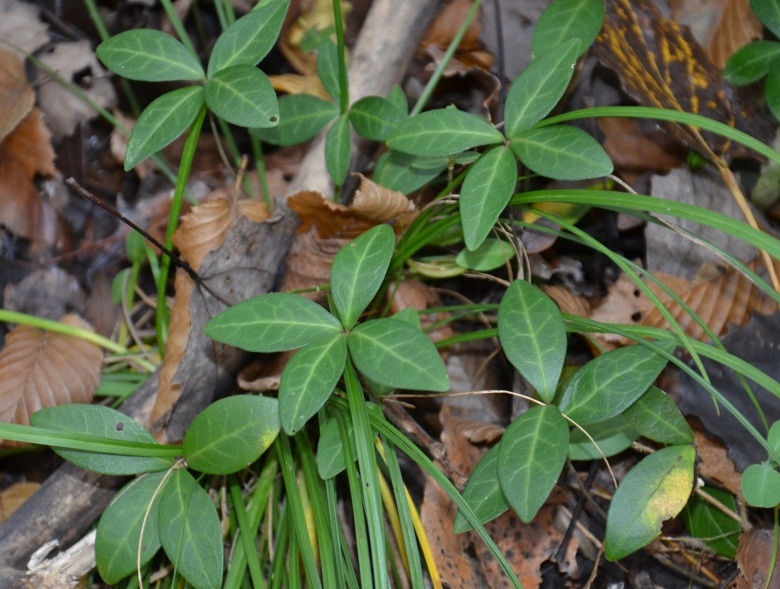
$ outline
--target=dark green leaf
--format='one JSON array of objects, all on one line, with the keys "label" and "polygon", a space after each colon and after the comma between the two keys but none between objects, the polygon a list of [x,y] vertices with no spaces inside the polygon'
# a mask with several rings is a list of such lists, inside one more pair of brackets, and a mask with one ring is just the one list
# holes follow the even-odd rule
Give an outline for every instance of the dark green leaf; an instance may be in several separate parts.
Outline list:
[{"label": "dark green leaf", "polygon": [[[145,475],[127,484],[114,498],[103,513],[98,524],[95,545],[95,553],[98,571],[103,580],[109,584],[114,584],[136,571],[138,565],[143,566],[151,560],[161,546],[158,529],[159,486],[167,473],[158,472]],[[139,542],[143,526],[144,531],[139,560]]]},{"label": "dark green leaf", "polygon": [[610,174],[613,170],[612,161],[598,142],[585,132],[575,127],[564,125],[557,125],[525,131],[518,134],[510,141],[510,146],[521,162],[537,174],[559,180],[578,180],[594,178]]},{"label": "dark green leaf", "polygon": [[106,40],[97,47],[96,54],[106,66],[119,75],[132,80],[147,81],[201,80],[206,76],[199,62],[180,42],[170,35],[154,29],[136,29],[121,33]]},{"label": "dark green leaf", "polygon": [[[337,419],[331,418],[320,431],[317,449],[317,458],[318,472],[321,478],[325,480],[332,478],[345,470],[346,466],[344,450]],[[348,434],[351,439],[353,430],[352,423],[348,415],[344,415],[348,428]]]},{"label": "dark green leaf", "polygon": [[211,589],[222,586],[223,564],[223,549],[220,522],[215,508],[209,496],[186,470],[179,469],[173,472],[162,493],[158,515],[158,522],[160,538],[163,548],[180,574],[184,576],[195,589]]},{"label": "dark green leaf", "polygon": [[605,11],[605,0],[554,0],[544,11],[535,24],[532,39],[532,56],[537,57],[553,50],[558,50],[568,39],[576,39],[580,41],[579,55],[584,53],[591,45],[601,29]]},{"label": "dark green leaf", "polygon": [[291,436],[298,432],[309,419],[322,407],[333,392],[336,385],[344,370],[347,354],[346,337],[342,334],[336,334],[302,348],[287,363],[282,373],[278,395],[281,424],[285,432]]},{"label": "dark green leaf", "polygon": [[693,431],[671,398],[657,387],[651,386],[638,400],[626,409],[623,415],[642,436],[659,443],[670,445],[681,445],[693,443],[694,439]]},{"label": "dark green leaf", "polygon": [[205,100],[212,112],[229,123],[248,128],[258,128],[275,126],[279,121],[279,110],[275,92],[267,76],[253,65],[236,65],[216,72],[209,79],[205,87]]},{"label": "dark green leaf", "polygon": [[764,84],[764,87],[767,105],[772,113],[776,120],[780,120],[780,63],[776,63],[770,70]]},{"label": "dark green leaf", "polygon": [[490,238],[484,240],[480,246],[474,250],[463,249],[457,256],[455,260],[458,265],[468,269],[483,272],[488,272],[503,267],[515,257],[515,250],[510,243],[499,239]]},{"label": "dark green leaf", "polygon": [[371,229],[343,247],[336,255],[331,270],[331,290],[336,310],[345,329],[350,330],[377,293],[383,281],[393,253],[395,238],[392,228],[388,225],[382,224]]},{"label": "dark green leaf", "polygon": [[[506,500],[499,484],[497,466],[500,443],[494,446],[480,459],[470,476],[463,492],[463,496],[482,524],[491,521],[509,509],[509,505]],[[458,512],[454,524],[454,530],[457,534],[467,531],[472,528],[462,513]]]},{"label": "dark green leaf", "polygon": [[403,321],[391,318],[368,321],[357,326],[348,337],[348,347],[355,364],[362,373],[381,384],[397,388],[437,391],[446,391],[449,387],[449,378],[443,362],[431,340],[418,329]]},{"label": "dark green leaf", "polygon": [[[42,409],[31,415],[31,425],[64,432],[84,434],[98,438],[155,444],[156,440],[142,426],[125,414],[105,406],[81,404],[71,404]],[[52,449],[64,459],[86,470],[109,475],[130,475],[167,469],[174,463],[172,458],[125,456],[77,450],[60,449],[56,447]]]},{"label": "dark green leaf", "polygon": [[219,400],[213,403],[196,416],[184,437],[183,446],[183,455],[191,469],[208,474],[227,474],[243,470],[258,459],[274,441],[280,429],[279,408],[280,403],[277,399],[250,395],[240,395]]},{"label": "dark green leaf", "polygon": [[765,76],[780,59],[780,43],[774,41],[758,40],[741,47],[729,58],[723,72],[728,81],[736,85],[745,85],[756,81]]},{"label": "dark green leaf", "polygon": [[529,64],[514,81],[508,93],[506,101],[505,123],[506,133],[510,139],[531,128],[552,110],[563,95],[573,74],[573,69],[581,46],[577,39],[570,39],[559,47],[540,56]]},{"label": "dark green leaf", "polygon": [[[581,425],[602,421],[621,413],[638,399],[652,384],[667,362],[666,358],[640,345],[633,345],[606,353],[588,362],[574,375],[566,389],[559,404],[561,411],[571,419]],[[658,342],[659,346],[671,353],[674,345],[667,342]]]},{"label": "dark green leaf", "polygon": [[301,296],[288,293],[270,293],[234,305],[209,321],[205,328],[206,335],[216,340],[248,351],[268,353],[291,350],[341,332],[342,327],[339,321],[319,305]]},{"label": "dark green leaf", "polygon": [[745,499],[751,506],[762,508],[773,508],[780,504],[780,473],[768,461],[760,464],[755,464],[748,467],[743,473],[741,484],[742,492]]},{"label": "dark green leaf", "polygon": [[459,204],[465,244],[469,250],[473,250],[480,246],[495,224],[500,214],[506,206],[514,191],[517,179],[517,168],[514,156],[507,146],[499,146],[491,149],[476,161],[468,171],[462,186]]},{"label": "dark green leaf", "polygon": [[266,0],[257,4],[252,11],[238,19],[219,36],[211,52],[207,70],[209,78],[218,71],[236,65],[242,64],[255,66],[265,57],[275,44],[289,6],[289,0]]},{"label": "dark green leaf", "polygon": [[502,143],[504,139],[503,135],[491,124],[482,118],[472,114],[452,109],[441,109],[422,113],[399,124],[387,139],[387,145],[392,149],[419,156],[429,157],[453,155],[478,146]]},{"label": "dark green leaf", "polygon": [[554,405],[533,407],[514,421],[506,430],[501,440],[496,466],[499,483],[507,502],[518,515],[523,522],[530,522],[544,503],[555,485],[562,470],[567,455],[569,443],[569,429],[566,421]]},{"label": "dark green leaf", "polygon": [[338,47],[331,39],[326,38],[319,48],[317,55],[317,69],[318,75],[325,89],[337,103],[340,99],[339,70],[338,59]]},{"label": "dark green leaf", "polygon": [[293,145],[305,142],[314,137],[326,124],[339,114],[338,106],[313,95],[303,94],[286,95],[279,99],[279,124],[275,127],[252,129],[252,133],[260,139],[278,145]]},{"label": "dark green leaf", "polygon": [[605,556],[611,561],[619,560],[644,547],[658,536],[663,521],[676,516],[686,504],[692,490],[696,452],[692,446],[671,446],[657,451],[641,460],[621,481],[614,495],[608,514],[605,541]]},{"label": "dark green leaf", "polygon": [[526,281],[516,280],[508,288],[499,306],[498,321],[499,338],[507,358],[530,383],[537,391],[544,401],[551,402],[555,394],[566,353],[566,332],[560,312],[554,302],[538,288]]},{"label": "dark green leaf", "polygon": [[[640,436],[627,420],[621,414],[607,420],[589,425],[586,429],[593,441],[579,429],[572,430],[568,455],[571,460],[601,460],[604,456],[608,457],[613,456],[629,448],[633,442]],[[593,442],[597,444],[599,448],[595,447]]]},{"label": "dark green leaf", "polygon": [[[703,542],[718,554],[730,559],[735,559],[741,528],[740,524],[717,508],[694,494],[682,512],[682,518],[691,535]],[[705,493],[736,513],[739,509],[733,495],[725,491],[705,485],[700,491]]]},{"label": "dark green leaf", "polygon": [[776,37],[780,37],[780,4],[775,0],[750,0],[750,6],[758,18]]},{"label": "dark green leaf", "polygon": [[138,119],[131,133],[127,146],[124,165],[125,171],[129,171],[144,159],[153,155],[168,145],[180,136],[190,125],[197,115],[204,102],[204,94],[202,86],[190,86],[172,91],[161,96],[148,105]]},{"label": "dark green leaf", "polygon": [[397,124],[406,118],[406,113],[390,100],[377,96],[367,96],[354,103],[349,109],[349,118],[356,132],[362,136],[374,141],[384,141]]},{"label": "dark green leaf", "polygon": [[399,151],[388,151],[381,156],[377,162],[372,179],[379,185],[407,194],[414,192],[441,174],[448,166],[447,159],[443,157],[422,159]]},{"label": "dark green leaf", "polygon": [[327,133],[325,145],[325,152],[326,166],[333,181],[336,185],[340,186],[344,183],[349,167],[351,152],[351,136],[348,115],[342,113],[336,120]]},{"label": "dark green leaf", "polygon": [[387,99],[395,105],[399,109],[403,112],[405,116],[408,116],[408,102],[403,90],[398,84],[394,84],[388,94]]}]

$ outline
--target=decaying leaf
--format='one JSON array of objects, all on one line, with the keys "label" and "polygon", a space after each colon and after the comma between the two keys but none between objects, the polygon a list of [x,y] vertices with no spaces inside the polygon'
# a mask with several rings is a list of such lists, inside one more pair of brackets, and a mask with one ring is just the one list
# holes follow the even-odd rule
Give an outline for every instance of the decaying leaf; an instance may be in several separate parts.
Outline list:
[{"label": "decaying leaf", "polygon": [[[773,532],[772,528],[755,528],[740,537],[736,558],[741,574],[735,585],[736,589],[753,589],[774,588],[780,586],[780,568],[772,554],[774,543]],[[774,570],[770,580],[768,574],[774,562]]]},{"label": "decaying leaf", "polygon": [[[421,43],[421,47],[437,61],[448,47],[465,21],[473,4],[473,0],[452,0],[445,5],[437,15],[429,27]],[[480,39],[482,24],[480,18],[475,18],[470,23],[453,59],[453,63],[448,67],[450,76],[460,68],[466,69],[474,66],[488,71],[493,63],[492,55],[483,49]]]},{"label": "decaying leaf", "polygon": [[[71,403],[89,403],[99,382],[103,353],[99,347],[76,337],[48,332],[25,326],[16,326],[6,337],[4,346],[0,354],[0,421],[28,425],[32,413],[42,408]],[[92,329],[86,322],[75,315],[66,315],[59,320],[64,324],[87,329]]]},{"label": "decaying leaf", "polygon": [[19,56],[4,49],[0,48],[0,96],[0,142],[2,142],[30,111],[34,105],[35,95],[26,78],[23,63]]},{"label": "decaying leaf", "polygon": [[30,482],[21,482],[12,485],[0,492],[0,521],[5,520],[17,509],[40,487],[40,483]]}]

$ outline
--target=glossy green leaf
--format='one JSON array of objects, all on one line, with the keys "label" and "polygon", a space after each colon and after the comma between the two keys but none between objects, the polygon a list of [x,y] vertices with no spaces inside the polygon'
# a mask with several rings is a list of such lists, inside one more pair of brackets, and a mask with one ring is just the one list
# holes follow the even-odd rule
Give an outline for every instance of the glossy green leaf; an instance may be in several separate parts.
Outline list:
[{"label": "glossy green leaf", "polygon": [[[46,408],[35,412],[31,417],[31,425],[63,432],[77,433],[102,438],[132,442],[156,443],[154,437],[130,417],[114,409],[99,405],[71,404]],[[61,449],[54,447],[55,452],[69,462],[83,469],[107,475],[130,475],[167,469],[174,463],[172,458],[125,456],[77,450]]]},{"label": "glossy green leaf", "polygon": [[[509,509],[509,505],[506,500],[499,484],[497,466],[500,443],[492,447],[479,461],[471,474],[462,495],[481,522],[485,523],[491,521]],[[457,535],[473,528],[459,510],[454,523],[454,530]]]},{"label": "glossy green leaf", "polygon": [[623,414],[626,418],[641,435],[656,442],[669,445],[681,445],[693,443],[694,439],[693,431],[671,398],[659,388],[651,386],[637,401],[627,408]]},{"label": "glossy green leaf", "polygon": [[[326,422],[325,426],[321,429],[317,447],[317,459],[318,473],[323,480],[330,479],[344,471],[346,467],[345,456],[337,419],[333,418]],[[343,416],[347,422],[348,432],[350,439],[353,434],[353,427],[348,415]]]},{"label": "glossy green leaf", "polygon": [[764,89],[767,105],[772,113],[776,120],[780,120],[780,60],[770,70],[764,83]]},{"label": "glossy green leaf", "polygon": [[611,160],[599,143],[583,130],[565,125],[555,125],[526,131],[518,134],[510,141],[510,146],[521,162],[534,172],[540,175],[559,180],[578,180],[596,178],[612,173],[613,165]]},{"label": "glossy green leaf", "polygon": [[507,502],[518,515],[523,522],[530,522],[544,503],[558,480],[567,456],[569,441],[569,429],[566,421],[554,405],[533,407],[514,421],[506,430],[501,440],[496,466],[499,483]]},{"label": "glossy green leaf", "polygon": [[309,94],[294,94],[281,97],[278,102],[279,112],[279,124],[275,127],[252,129],[252,134],[264,141],[278,145],[294,145],[310,140],[329,122],[339,115],[339,108],[333,103]]},{"label": "glossy green leaf", "polygon": [[407,194],[414,192],[441,174],[448,166],[447,159],[443,157],[422,159],[399,151],[386,151],[378,160],[372,178],[379,185]]},{"label": "glossy green leaf", "polygon": [[499,338],[507,358],[530,384],[534,387],[545,402],[552,402],[566,355],[566,332],[560,312],[554,302],[538,288],[525,281],[518,280],[512,283],[505,293],[499,306],[498,321]]},{"label": "glossy green leaf", "polygon": [[[601,460],[604,456],[611,457],[629,448],[633,442],[639,438],[639,434],[621,414],[607,420],[589,425],[586,429],[593,441],[580,430],[576,428],[571,431],[568,455],[571,460]],[[594,441],[599,447],[594,446]]]},{"label": "glossy green leaf", "polygon": [[153,155],[168,145],[180,136],[193,122],[204,102],[204,94],[202,86],[189,86],[166,93],[155,100],[144,110],[133,128],[128,142],[125,157],[124,168],[126,172],[132,169],[143,160]]},{"label": "glossy green leaf", "polygon": [[158,488],[166,473],[156,472],[141,477],[132,481],[123,487],[103,512],[98,523],[95,544],[95,553],[98,571],[102,579],[109,584],[114,584],[136,571],[139,560],[139,544],[142,526],[144,531],[140,554],[140,565],[143,566],[151,560],[161,546],[158,530],[158,513],[159,501]]},{"label": "glossy green leaf", "polygon": [[309,419],[322,407],[333,392],[338,381],[344,370],[347,353],[346,337],[341,333],[308,345],[300,350],[290,359],[282,372],[278,396],[281,425],[285,432],[291,436],[298,432]]},{"label": "glossy green leaf", "polygon": [[[730,559],[735,559],[741,528],[739,523],[711,504],[693,494],[681,515],[686,527],[692,536],[702,541],[716,553]],[[737,503],[733,495],[723,490],[708,486],[704,486],[700,491],[709,495],[722,504],[736,513],[738,509]]]},{"label": "glossy green leaf", "polygon": [[576,39],[571,39],[555,49],[540,56],[529,64],[514,81],[507,95],[505,115],[505,125],[507,137],[511,139],[534,126],[552,110],[563,95],[571,79],[575,63],[580,50],[580,42]]},{"label": "glossy green leaf", "polygon": [[514,259],[516,251],[511,244],[503,240],[493,238],[489,238],[484,240],[480,246],[474,250],[463,249],[455,258],[455,262],[462,267],[472,270],[483,272],[488,272],[500,268],[505,267],[507,263]]},{"label": "glossy green leaf", "polygon": [[389,148],[414,155],[428,157],[453,155],[478,146],[503,143],[504,136],[491,124],[482,118],[472,114],[452,109],[440,109],[425,112],[404,121],[397,126],[387,139],[386,143]]},{"label": "glossy green leaf", "polygon": [[336,310],[345,329],[351,329],[356,323],[360,315],[368,306],[378,291],[384,279],[393,251],[395,240],[394,232],[389,225],[381,224],[367,231],[343,247],[336,255],[331,268],[331,290]]},{"label": "glossy green leaf", "polygon": [[183,455],[191,469],[208,474],[227,474],[243,470],[258,459],[270,446],[276,438],[280,429],[279,409],[280,403],[277,399],[252,395],[239,395],[219,400],[213,403],[196,416],[185,435],[183,442]]},{"label": "glossy green leaf", "polygon": [[363,374],[381,384],[397,388],[418,390],[445,391],[449,389],[449,378],[443,362],[433,343],[423,332],[403,321],[391,318],[372,320],[359,325],[348,335],[348,348],[356,366]]},{"label": "glossy green leaf", "polygon": [[317,72],[321,82],[328,93],[337,103],[340,99],[339,71],[338,58],[338,49],[336,45],[330,38],[326,38],[319,48],[317,55]]},{"label": "glossy green leaf", "polygon": [[348,115],[342,113],[335,121],[326,135],[325,150],[326,167],[334,183],[339,186],[343,184],[346,178],[349,168],[351,153],[351,135]]},{"label": "glossy green leaf", "polygon": [[605,554],[608,560],[616,561],[644,547],[656,538],[660,532],[662,522],[676,516],[686,504],[692,491],[696,453],[692,446],[671,446],[657,451],[641,460],[621,481],[615,493],[608,513],[605,540]]},{"label": "glossy green leaf", "polygon": [[498,146],[489,150],[473,164],[468,171],[463,183],[459,203],[464,239],[467,249],[474,250],[480,246],[493,227],[501,213],[507,205],[514,191],[517,180],[517,165],[511,150],[505,146]]},{"label": "glossy green leaf", "polygon": [[764,463],[751,465],[743,472],[741,484],[742,493],[748,503],[754,507],[765,508],[773,508],[780,504],[780,474],[769,461]]},{"label": "glossy green leaf", "polygon": [[206,76],[199,62],[180,42],[170,35],[154,29],[134,29],[114,36],[102,42],[96,49],[97,56],[110,69],[119,75],[132,80],[157,82],[162,81],[193,80],[201,80]]},{"label": "glossy green leaf", "polygon": [[758,18],[776,37],[780,37],[780,3],[776,0],[750,0],[750,6]]},{"label": "glossy green leaf", "polygon": [[161,543],[165,552],[179,572],[196,589],[211,589],[222,586],[223,564],[223,545],[219,518],[216,510],[209,496],[186,470],[178,469],[172,474],[163,491],[160,501],[158,516],[158,524]]},{"label": "glossy green leaf", "polygon": [[[560,410],[571,419],[581,425],[602,421],[621,413],[647,391],[667,363],[665,358],[640,345],[634,345],[608,352],[588,362],[573,376],[559,403]],[[658,342],[659,346],[671,353],[673,349],[671,342]]]},{"label": "glossy green leaf", "polygon": [[279,121],[279,110],[275,92],[268,78],[261,70],[249,65],[236,65],[216,72],[208,80],[205,87],[205,100],[212,112],[229,123],[248,128],[274,127]]},{"label": "glossy green leaf", "polygon": [[773,65],[780,61],[780,42],[764,40],[758,40],[743,46],[730,56],[727,62],[723,72],[729,82],[736,85],[743,85],[752,83],[767,75]]},{"label": "glossy green leaf", "polygon": [[289,0],[267,0],[258,3],[252,11],[237,20],[225,30],[217,39],[210,56],[207,71],[209,78],[218,71],[236,65],[243,64],[255,66],[265,57],[275,44],[282,27],[289,5]]},{"label": "glossy green leaf", "polygon": [[341,322],[319,305],[299,295],[287,293],[270,293],[237,304],[224,311],[208,322],[205,328],[206,335],[220,342],[249,351],[270,353],[295,349],[342,331]]},{"label": "glossy green leaf", "polygon": [[534,28],[531,47],[533,57],[537,57],[553,50],[558,50],[568,39],[577,39],[580,43],[579,54],[584,53],[592,44],[602,27],[605,10],[605,0],[554,0],[544,11],[536,22]]},{"label": "glossy green leaf", "polygon": [[389,100],[378,96],[367,96],[354,103],[349,109],[349,118],[356,132],[360,135],[374,141],[384,141],[397,125],[406,118],[406,112]]}]

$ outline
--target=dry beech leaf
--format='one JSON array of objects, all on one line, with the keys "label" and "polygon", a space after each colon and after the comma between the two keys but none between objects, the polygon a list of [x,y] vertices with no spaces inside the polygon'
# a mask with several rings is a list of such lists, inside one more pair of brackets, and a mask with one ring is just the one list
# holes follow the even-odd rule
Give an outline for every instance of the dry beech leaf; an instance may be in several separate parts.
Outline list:
[{"label": "dry beech leaf", "polygon": [[[768,314],[777,310],[777,304],[760,292],[747,277],[733,268],[720,271],[715,277],[690,281],[659,273],[654,275],[665,284],[682,300],[696,312],[716,335],[723,335],[730,325],[743,326],[753,312]],[[626,275],[622,275],[612,287],[605,300],[591,315],[591,319],[609,323],[626,323],[665,328],[669,327],[665,319],[648,298],[634,284]],[[648,285],[688,335],[704,342],[708,339],[703,329],[686,313],[684,309],[653,283],[648,281]],[[614,334],[598,334],[599,339],[620,345],[630,343],[626,339]]]},{"label": "dry beech leaf", "polygon": [[0,522],[6,519],[18,508],[40,487],[40,483],[30,482],[21,482],[12,485],[0,492]]},{"label": "dry beech leaf", "polygon": [[749,0],[727,0],[723,13],[709,45],[709,55],[715,65],[723,69],[729,57],[740,48],[753,40],[762,38],[763,32],[763,26],[751,9]]},{"label": "dry beech leaf", "polygon": [[35,94],[27,80],[22,59],[16,54],[0,48],[0,141],[1,143],[30,111],[34,105]]},{"label": "dry beech leaf", "polygon": [[606,136],[603,146],[612,160],[616,169],[623,173],[640,174],[650,172],[665,174],[680,164],[684,155],[677,145],[669,145],[668,134],[664,133],[654,133],[652,137],[643,133],[637,120],[621,118],[606,117],[597,119],[598,129]]},{"label": "dry beech leaf", "polygon": [[505,431],[505,427],[499,425],[477,420],[459,417],[453,417],[453,424],[458,430],[470,443],[475,444],[493,443],[501,437]]},{"label": "dry beech leaf", "polygon": [[707,480],[719,485],[738,497],[741,493],[741,473],[737,471],[734,462],[729,458],[727,449],[724,445],[708,435],[695,426],[694,432],[699,460],[697,467],[699,474]]},{"label": "dry beech leaf", "polygon": [[[43,408],[72,403],[89,403],[99,382],[103,353],[99,347],[76,337],[53,333],[26,326],[17,326],[8,333],[0,357],[0,421],[28,425],[32,413]],[[65,315],[59,322],[70,326],[91,329],[87,322],[75,315]]]},{"label": "dry beech leaf", "polygon": [[[735,589],[762,589],[766,587],[775,589],[780,586],[780,568],[772,557],[774,542],[772,528],[755,528],[747,532],[743,533],[740,539],[736,555],[736,559],[741,574],[734,585]],[[772,568],[774,561],[774,570],[771,578],[767,584],[768,571]]]},{"label": "dry beech leaf", "polygon": [[584,317],[590,316],[590,303],[583,297],[573,294],[571,290],[562,286],[556,285],[546,285],[541,288],[558,306],[562,312]]},{"label": "dry beech leaf", "polygon": [[[392,297],[390,311],[394,314],[404,309],[411,308],[419,312],[424,311],[431,307],[440,306],[441,302],[430,285],[415,279],[408,279],[396,284],[390,284],[387,296]],[[436,342],[452,337],[454,333],[450,324],[445,321],[449,318],[449,313],[421,313],[420,320],[422,329],[426,331],[431,339]],[[434,323],[440,323],[439,327],[430,331],[429,330]]]}]

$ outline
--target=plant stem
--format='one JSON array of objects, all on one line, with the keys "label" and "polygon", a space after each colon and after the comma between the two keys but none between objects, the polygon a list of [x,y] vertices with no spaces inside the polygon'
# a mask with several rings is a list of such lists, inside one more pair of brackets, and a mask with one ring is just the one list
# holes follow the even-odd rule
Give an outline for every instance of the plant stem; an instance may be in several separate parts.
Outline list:
[{"label": "plant stem", "polygon": [[96,333],[83,328],[69,325],[59,322],[30,315],[23,313],[0,309],[0,322],[12,323],[36,328],[51,332],[78,338],[96,345],[118,354],[127,354],[128,350],[119,344]]},{"label": "plant stem", "polygon": [[338,50],[339,79],[340,97],[340,110],[341,114],[345,114],[349,109],[349,92],[345,53],[346,53],[343,24],[343,20],[340,2],[342,0],[332,0],[336,38]]}]

